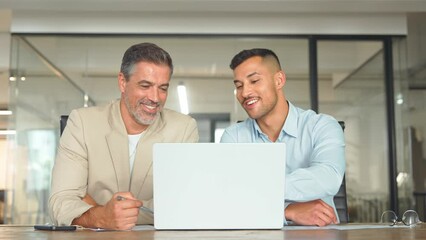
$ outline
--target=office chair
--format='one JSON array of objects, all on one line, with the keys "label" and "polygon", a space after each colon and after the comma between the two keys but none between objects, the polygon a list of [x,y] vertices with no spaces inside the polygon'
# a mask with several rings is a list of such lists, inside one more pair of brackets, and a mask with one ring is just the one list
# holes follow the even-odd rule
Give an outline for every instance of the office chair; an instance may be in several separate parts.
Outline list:
[{"label": "office chair", "polygon": [[[340,187],[338,192],[337,193],[334,197],[334,201],[339,218],[341,223],[347,223],[349,220],[348,209],[347,202],[346,185],[345,176],[344,176]],[[343,132],[345,128],[345,122],[343,121],[339,121],[340,127],[341,125]]]},{"label": "office chair", "polygon": [[61,136],[66,126],[68,118],[68,115],[61,115],[60,118],[60,134]]}]

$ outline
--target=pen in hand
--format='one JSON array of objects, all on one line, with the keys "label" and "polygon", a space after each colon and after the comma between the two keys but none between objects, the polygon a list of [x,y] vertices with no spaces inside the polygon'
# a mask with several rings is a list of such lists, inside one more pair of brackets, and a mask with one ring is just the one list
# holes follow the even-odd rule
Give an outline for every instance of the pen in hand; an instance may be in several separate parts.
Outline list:
[{"label": "pen in hand", "polygon": [[[141,210],[143,211],[151,214],[154,215],[153,209],[152,211],[151,209],[144,206],[141,206],[140,209]],[[119,201],[126,200],[126,198],[121,196],[117,196],[116,200]]]}]

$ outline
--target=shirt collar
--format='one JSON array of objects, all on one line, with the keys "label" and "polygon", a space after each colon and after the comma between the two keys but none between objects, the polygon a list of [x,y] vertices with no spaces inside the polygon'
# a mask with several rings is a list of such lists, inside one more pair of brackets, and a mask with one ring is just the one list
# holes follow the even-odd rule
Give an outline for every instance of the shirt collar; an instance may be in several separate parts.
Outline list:
[{"label": "shirt collar", "polygon": [[253,124],[255,130],[258,134],[259,135],[263,134],[262,130],[260,128],[255,119],[250,118],[250,122],[251,120]]},{"label": "shirt collar", "polygon": [[289,135],[297,138],[298,134],[298,122],[299,114],[295,106],[289,101],[287,101],[289,106],[289,109],[287,117],[282,130],[283,131]]},{"label": "shirt collar", "polygon": [[[287,101],[289,106],[289,111],[285,122],[283,127],[281,131],[293,137],[297,138],[298,134],[297,133],[298,119],[299,115],[295,106],[289,101]],[[260,135],[264,134],[257,123],[254,119],[249,119],[253,122],[254,128],[259,135]]]}]

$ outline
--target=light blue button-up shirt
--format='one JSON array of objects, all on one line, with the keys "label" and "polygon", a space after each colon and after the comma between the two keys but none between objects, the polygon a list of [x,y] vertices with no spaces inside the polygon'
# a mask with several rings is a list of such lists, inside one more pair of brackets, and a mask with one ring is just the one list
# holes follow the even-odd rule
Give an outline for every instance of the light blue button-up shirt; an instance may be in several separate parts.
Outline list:
[{"label": "light blue button-up shirt", "polygon": [[[296,107],[289,102],[289,112],[284,125],[276,142],[282,142],[286,143],[286,173],[285,194],[286,208],[290,202],[304,202],[319,199],[321,199],[335,209],[333,197],[339,190],[345,170],[345,149],[344,137],[342,129],[338,122],[331,116],[323,114],[318,114],[311,110],[304,110]],[[255,120],[248,118],[247,120],[233,125],[227,128],[221,138],[221,143],[270,143],[268,136],[263,133]]]}]

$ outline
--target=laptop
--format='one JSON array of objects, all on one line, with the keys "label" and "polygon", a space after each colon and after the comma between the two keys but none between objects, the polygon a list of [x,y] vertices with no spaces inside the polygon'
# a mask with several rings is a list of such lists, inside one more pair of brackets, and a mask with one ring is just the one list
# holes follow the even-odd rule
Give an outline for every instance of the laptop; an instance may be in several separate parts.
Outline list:
[{"label": "laptop", "polygon": [[153,148],[154,214],[154,227],[159,230],[208,229],[282,229],[284,222],[284,208],[285,164],[286,148],[284,143],[156,143]]}]

